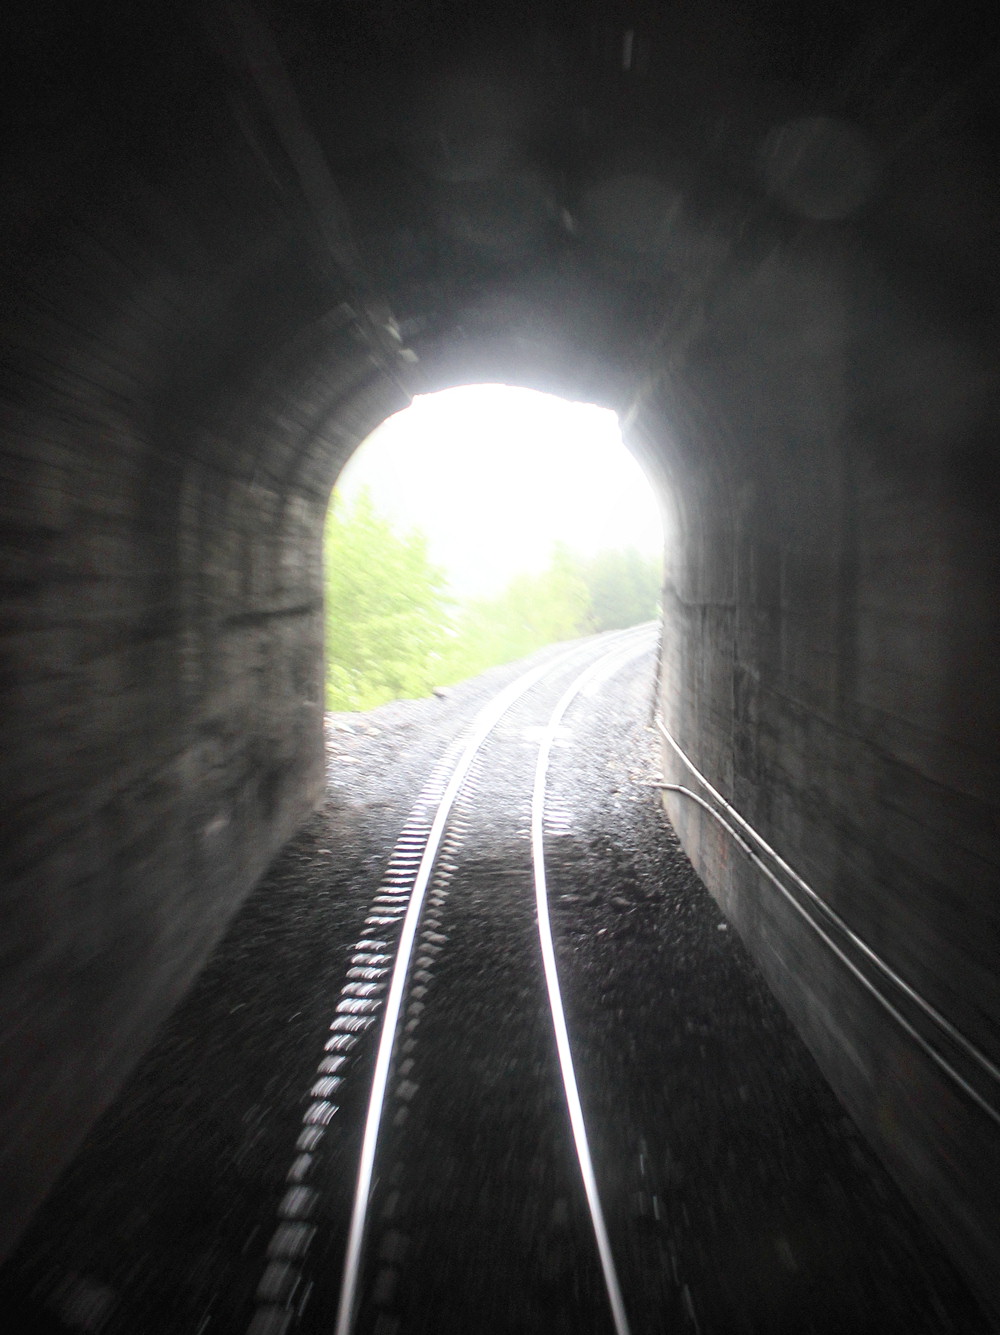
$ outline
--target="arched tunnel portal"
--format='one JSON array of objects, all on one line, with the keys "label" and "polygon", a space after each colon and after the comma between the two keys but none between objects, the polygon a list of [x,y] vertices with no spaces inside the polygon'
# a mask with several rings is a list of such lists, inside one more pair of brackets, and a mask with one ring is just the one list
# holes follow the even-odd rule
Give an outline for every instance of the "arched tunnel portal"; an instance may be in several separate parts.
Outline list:
[{"label": "arched tunnel portal", "polygon": [[[971,11],[714,3],[693,13],[664,2],[322,5],[239,1],[201,6],[37,6],[9,49],[4,201],[4,747],[8,859],[4,893],[4,1233],[9,1244],[194,977],[233,911],[318,799],[323,778],[320,533],[331,485],[356,443],[418,391],[500,380],[612,406],[670,510],[659,697],[664,729],[731,807],[949,1027],[940,1050],[964,1087],[927,1054],[925,1019],[891,983],[894,1017],[815,931],[699,804],[668,791],[665,806],[698,870],[747,943],[843,1101],[982,1291],[998,1301],[997,1087],[954,1037],[998,1062],[997,771],[997,468],[995,50]],[[664,777],[705,795],[687,764],[663,737]]]}]

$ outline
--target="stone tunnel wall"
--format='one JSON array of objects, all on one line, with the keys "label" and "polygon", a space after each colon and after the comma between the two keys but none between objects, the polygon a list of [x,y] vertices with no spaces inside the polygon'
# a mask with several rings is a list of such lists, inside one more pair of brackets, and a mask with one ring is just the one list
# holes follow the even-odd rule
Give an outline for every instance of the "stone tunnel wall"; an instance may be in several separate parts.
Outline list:
[{"label": "stone tunnel wall", "polygon": [[[638,434],[675,441],[669,460],[679,506],[667,552],[661,706],[666,727],[704,777],[870,948],[995,1064],[1000,1065],[1000,1014],[997,802],[998,640],[996,508],[999,478],[992,439],[1000,406],[988,335],[954,293],[902,278],[890,254],[813,236],[787,248],[733,284],[684,368],[648,398]],[[711,816],[689,796],[667,791],[665,806],[704,880],[743,936],[839,1095],[992,1307],[1000,1308],[1000,1179],[996,1122],[936,1064]],[[753,850],[916,1032],[995,1108],[998,1085],[875,968],[752,840]],[[663,743],[665,777],[725,811],[671,746]]]},{"label": "stone tunnel wall", "polygon": [[7,1245],[201,967],[234,909],[317,800],[323,783],[321,526],[335,472],[359,439],[406,398],[376,369],[317,254],[305,209],[282,200],[252,148],[229,130],[149,165],[114,138],[100,149],[27,160],[5,196],[3,503],[4,625],[2,785],[5,796],[0,1128],[0,1248]]}]

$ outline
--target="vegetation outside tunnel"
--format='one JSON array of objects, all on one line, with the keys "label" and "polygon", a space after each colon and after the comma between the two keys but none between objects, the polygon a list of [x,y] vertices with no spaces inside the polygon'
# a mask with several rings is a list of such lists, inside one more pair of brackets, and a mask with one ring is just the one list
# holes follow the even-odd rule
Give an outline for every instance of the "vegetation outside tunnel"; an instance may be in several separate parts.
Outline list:
[{"label": "vegetation outside tunnel", "polygon": [[365,710],[394,699],[418,697],[499,664],[515,660],[544,645],[590,633],[637,624],[656,615],[660,578],[659,562],[633,549],[603,551],[583,559],[563,544],[555,544],[546,570],[517,573],[497,596],[459,601],[451,593],[445,572],[429,559],[427,538],[418,528],[399,533],[376,509],[368,492],[364,489],[349,503],[335,493],[325,528],[326,684],[327,707],[334,710]]}]

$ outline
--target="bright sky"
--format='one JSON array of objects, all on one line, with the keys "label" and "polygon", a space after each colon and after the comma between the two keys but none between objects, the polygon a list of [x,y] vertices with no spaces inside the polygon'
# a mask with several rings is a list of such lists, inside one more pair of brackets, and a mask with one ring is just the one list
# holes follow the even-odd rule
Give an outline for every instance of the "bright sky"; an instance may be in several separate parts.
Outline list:
[{"label": "bright sky", "polygon": [[368,486],[377,510],[402,530],[418,527],[427,535],[432,559],[446,569],[456,594],[465,596],[497,593],[514,573],[545,568],[555,541],[562,541],[584,556],[606,548],[634,547],[655,556],[662,550],[660,513],[645,475],[623,444],[615,413],[592,405],[573,403],[528,389],[480,384],[417,397],[411,406],[386,420],[358,449],[339,478],[337,490],[348,498]]}]

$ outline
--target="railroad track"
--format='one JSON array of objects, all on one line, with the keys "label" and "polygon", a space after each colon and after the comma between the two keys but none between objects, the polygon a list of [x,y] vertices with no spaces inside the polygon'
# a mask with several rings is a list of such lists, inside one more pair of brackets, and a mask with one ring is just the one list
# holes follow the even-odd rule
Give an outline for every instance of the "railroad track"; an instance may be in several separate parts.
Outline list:
[{"label": "railroad track", "polygon": [[[734,1332],[911,1335],[983,1335],[990,1329],[884,1172],[872,1160],[681,850],[654,797],[654,732],[645,723],[643,664],[612,676],[641,646],[642,632],[557,651],[493,700],[440,759],[410,812],[396,806],[388,844],[382,818],[330,866],[338,832],[320,817],[241,914],[205,976],[103,1124],[0,1283],[6,1330],[77,1335],[425,1335],[730,1335]],[[383,736],[369,763],[383,773],[390,750]],[[393,783],[366,789],[376,811]]]},{"label": "railroad track", "polygon": [[[570,818],[565,806],[546,807],[547,770],[573,704],[654,646],[654,628],[643,627],[562,653],[518,678],[490,701],[433,770],[397,840],[354,948],[305,1109],[247,1335],[283,1335],[302,1312],[316,1281],[312,1254],[321,1199],[316,1170],[324,1141],[340,1115],[343,1093],[378,1035],[370,1071],[350,1220],[344,1245],[334,1334],[459,1328],[483,1319],[479,1267],[492,1274],[491,1291],[509,1294],[508,1315],[495,1314],[499,1328],[550,1330],[553,1308],[573,1304],[559,1289],[577,1289],[574,1328],[629,1334],[629,1324],[597,1182],[578,1087],[550,923],[546,883],[546,823],[557,838]],[[525,1183],[533,1172],[546,1178],[555,1252],[572,1263],[553,1267],[551,1246],[538,1258],[536,1221],[524,1227]],[[420,1035],[434,1030],[434,1047],[458,1056],[448,1072],[424,1058]],[[434,1188],[463,1178],[472,1185],[473,1206],[466,1193]],[[531,1069],[508,1081],[504,1071],[510,1064]],[[462,1131],[448,1121],[464,1102]],[[449,1230],[462,1232],[460,1246],[449,1248]],[[483,1103],[466,1118],[470,1100]]]}]

